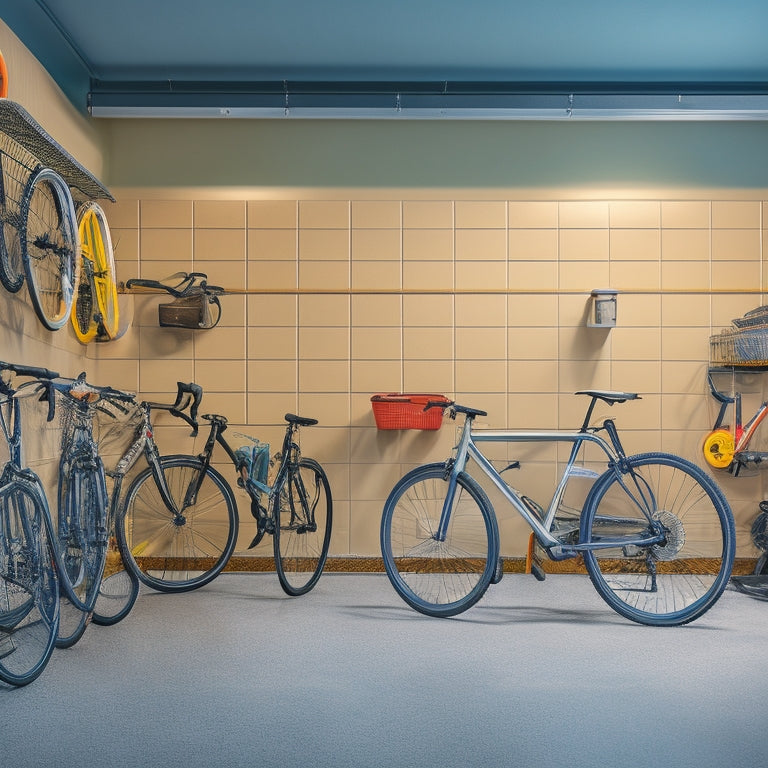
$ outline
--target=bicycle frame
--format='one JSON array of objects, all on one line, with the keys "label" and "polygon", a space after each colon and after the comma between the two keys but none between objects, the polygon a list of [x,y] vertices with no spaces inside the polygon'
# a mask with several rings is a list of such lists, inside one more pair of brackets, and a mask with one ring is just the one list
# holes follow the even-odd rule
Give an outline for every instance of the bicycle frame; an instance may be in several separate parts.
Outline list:
[{"label": "bicycle frame", "polygon": [[283,458],[273,484],[269,485],[249,477],[247,473],[247,467],[236,457],[235,452],[223,436],[223,432],[227,429],[227,421],[225,417],[218,415],[207,415],[203,417],[210,421],[210,429],[208,437],[200,457],[203,463],[199,476],[201,481],[210,462],[216,443],[223,448],[240,476],[239,483],[248,493],[253,501],[258,501],[260,493],[272,494],[274,488],[278,487],[288,469],[292,456],[298,447],[293,441],[293,434],[296,429],[296,425],[290,422],[284,437],[281,455]]},{"label": "bicycle frame", "polygon": [[[650,511],[655,504],[645,495],[651,491],[626,463],[626,457],[613,420],[606,419],[601,428],[608,432],[610,443],[595,433],[595,428],[589,429],[588,422],[594,404],[593,400],[581,429],[575,432],[559,431],[531,431],[485,430],[473,431],[474,414],[466,413],[465,424],[450,467],[449,487],[435,539],[444,541],[450,520],[458,475],[465,470],[468,459],[472,458],[504,497],[533,530],[539,542],[554,560],[571,558],[586,550],[609,549],[618,546],[647,546],[663,541],[662,535],[615,539],[603,537],[599,542],[565,544],[552,533],[552,527],[570,479],[574,477],[600,477],[597,473],[576,464],[581,449],[587,443],[597,445],[607,457],[607,472],[613,472],[630,497],[646,515],[651,523]],[[550,502],[542,517],[534,513],[517,490],[506,483],[500,473],[479,449],[477,443],[499,443],[503,442],[573,443],[569,457]],[[622,477],[628,473],[634,482],[636,493],[631,490]]]}]

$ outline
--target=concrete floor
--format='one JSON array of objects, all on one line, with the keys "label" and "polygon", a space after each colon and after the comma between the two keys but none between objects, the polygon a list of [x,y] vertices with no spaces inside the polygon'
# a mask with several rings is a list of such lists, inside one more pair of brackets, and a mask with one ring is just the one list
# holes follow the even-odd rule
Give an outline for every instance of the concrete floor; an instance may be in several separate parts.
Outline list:
[{"label": "concrete floor", "polygon": [[56,651],[42,677],[23,689],[0,688],[1,750],[4,766],[38,768],[43,765],[168,768],[271,768],[466,766],[667,766],[764,768],[768,759],[768,653],[768,604],[729,589],[709,614],[682,628],[650,628],[628,622],[605,606],[585,576],[550,575],[543,584],[526,575],[508,574],[473,609],[451,620],[438,620],[415,613],[398,598],[384,574],[325,574],[314,591],[301,598],[284,597],[274,574],[226,574],[199,591],[175,596],[143,591],[130,617],[114,627],[91,626],[75,648]]}]

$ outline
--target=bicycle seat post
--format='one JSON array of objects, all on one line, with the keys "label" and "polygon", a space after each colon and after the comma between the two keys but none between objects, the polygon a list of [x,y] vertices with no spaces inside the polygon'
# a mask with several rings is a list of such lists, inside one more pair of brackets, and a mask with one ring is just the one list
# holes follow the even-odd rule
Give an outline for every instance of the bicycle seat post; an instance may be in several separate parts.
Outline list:
[{"label": "bicycle seat post", "polygon": [[598,396],[593,395],[587,410],[584,421],[580,429],[580,432],[586,432],[589,430],[589,426],[592,414],[596,403],[598,399]]}]

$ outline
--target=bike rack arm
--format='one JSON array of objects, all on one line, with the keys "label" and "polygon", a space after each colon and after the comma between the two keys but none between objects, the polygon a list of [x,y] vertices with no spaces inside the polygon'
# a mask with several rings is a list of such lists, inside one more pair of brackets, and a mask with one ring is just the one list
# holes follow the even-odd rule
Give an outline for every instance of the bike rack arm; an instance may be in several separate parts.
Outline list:
[{"label": "bike rack arm", "polygon": [[719,411],[713,429],[717,429],[721,427],[723,422],[728,405],[735,403],[737,398],[726,395],[718,390],[712,377],[712,370],[708,368],[707,375],[707,382],[711,393],[715,400],[720,403]]}]

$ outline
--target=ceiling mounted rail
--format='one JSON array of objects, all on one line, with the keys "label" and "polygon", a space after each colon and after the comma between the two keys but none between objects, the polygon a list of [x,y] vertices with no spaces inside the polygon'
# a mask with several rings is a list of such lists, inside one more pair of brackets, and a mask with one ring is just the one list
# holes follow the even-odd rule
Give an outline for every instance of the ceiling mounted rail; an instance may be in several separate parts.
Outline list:
[{"label": "ceiling mounted rail", "polygon": [[437,81],[424,82],[286,81],[249,82],[161,81],[93,81],[88,98],[88,110],[93,117],[365,119],[593,120],[768,120],[768,83],[626,82],[569,83],[565,82],[487,82]]}]

